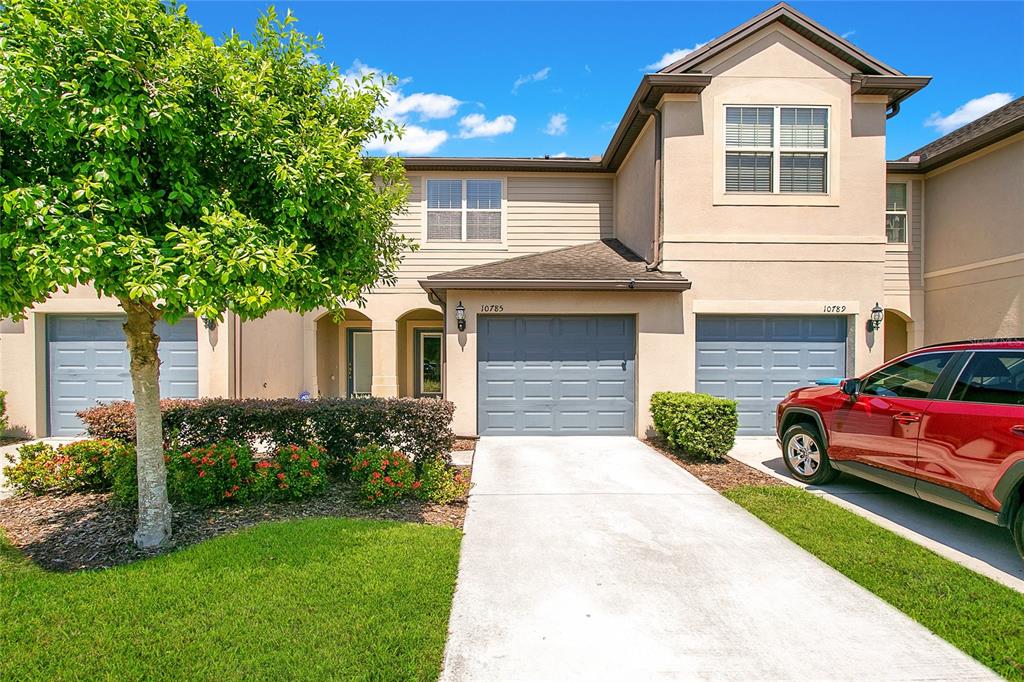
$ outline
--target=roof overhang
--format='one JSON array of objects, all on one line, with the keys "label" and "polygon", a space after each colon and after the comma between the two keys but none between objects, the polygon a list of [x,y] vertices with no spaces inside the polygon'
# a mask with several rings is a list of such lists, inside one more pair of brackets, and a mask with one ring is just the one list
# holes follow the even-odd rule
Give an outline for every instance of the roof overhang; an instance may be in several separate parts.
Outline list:
[{"label": "roof overhang", "polygon": [[929,84],[932,79],[927,76],[884,75],[864,74],[854,74],[851,78],[851,91],[853,95],[882,95],[888,97],[888,107],[894,107],[904,100]]},{"label": "roof overhang", "polygon": [[916,172],[920,173],[929,171],[950,163],[1014,135],[1018,133],[1024,132],[1024,117],[1020,117],[970,139],[960,144],[930,156],[926,156],[916,161],[907,160],[887,161],[887,173],[897,173],[901,172],[910,173]]},{"label": "roof overhang", "polygon": [[640,112],[642,108],[656,107],[666,94],[699,94],[710,84],[712,76],[708,74],[696,73],[673,74],[665,73],[653,73],[644,75],[602,158],[602,165],[609,170],[616,171],[645,126],[648,116]]},{"label": "roof overhang", "polygon": [[407,157],[402,159],[407,171],[476,171],[480,170],[497,171],[562,172],[589,172],[606,173],[610,171],[599,160],[585,159],[571,159],[552,157],[524,158],[502,158],[414,157]]},{"label": "roof overhang", "polygon": [[447,290],[533,290],[544,291],[548,290],[607,291],[673,291],[680,292],[690,289],[692,283],[686,279],[654,280],[628,280],[624,279],[604,280],[574,280],[540,279],[518,280],[439,278],[428,278],[419,281],[420,286],[429,294],[433,295],[443,301]]}]

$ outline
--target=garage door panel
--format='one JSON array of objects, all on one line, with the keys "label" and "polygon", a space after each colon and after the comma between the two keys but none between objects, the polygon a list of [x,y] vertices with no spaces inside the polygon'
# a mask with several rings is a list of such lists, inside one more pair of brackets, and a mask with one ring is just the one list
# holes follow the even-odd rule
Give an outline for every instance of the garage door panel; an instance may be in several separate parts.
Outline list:
[{"label": "garage door panel", "polygon": [[[54,436],[76,436],[85,430],[75,413],[99,403],[134,399],[129,369],[130,359],[122,330],[123,318],[117,316],[47,315],[49,410],[50,434]],[[160,386],[162,396],[174,398],[194,398],[198,396],[197,324],[194,318],[186,318],[173,326],[163,322],[157,323],[156,332],[161,338],[159,352],[161,361]]]},{"label": "garage door panel", "polygon": [[824,377],[844,375],[846,360],[846,319],[842,317],[798,316],[698,316],[696,331],[697,391],[737,400],[741,435],[771,434],[774,429],[775,406],[791,390]]},{"label": "garage door panel", "polygon": [[[481,316],[478,320],[478,422],[481,435],[520,433],[540,434],[633,433],[635,354],[632,317],[624,316],[527,316],[511,318]],[[498,359],[492,351],[497,348],[508,349],[512,356]],[[512,383],[511,387],[493,383],[497,378]]]}]

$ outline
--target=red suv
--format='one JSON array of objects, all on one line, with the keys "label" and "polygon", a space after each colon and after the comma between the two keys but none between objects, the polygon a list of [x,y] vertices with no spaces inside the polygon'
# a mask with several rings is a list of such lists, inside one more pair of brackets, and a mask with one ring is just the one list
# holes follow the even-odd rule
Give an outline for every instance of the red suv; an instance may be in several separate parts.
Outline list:
[{"label": "red suv", "polygon": [[818,386],[794,390],[778,405],[776,427],[786,466],[798,480],[811,484],[827,484],[842,471],[1008,528],[1024,558],[1024,339],[948,343],[922,348],[902,356],[861,377],[845,379],[837,386]]}]

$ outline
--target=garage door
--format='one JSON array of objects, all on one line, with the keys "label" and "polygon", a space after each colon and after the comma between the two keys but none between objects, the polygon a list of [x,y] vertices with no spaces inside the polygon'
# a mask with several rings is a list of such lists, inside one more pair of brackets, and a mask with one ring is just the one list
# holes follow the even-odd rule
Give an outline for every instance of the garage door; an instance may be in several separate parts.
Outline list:
[{"label": "garage door", "polygon": [[[134,399],[129,371],[129,356],[122,328],[123,318],[118,316],[47,316],[48,361],[49,371],[49,427],[51,436],[76,436],[85,430],[75,412],[102,402]],[[161,360],[160,385],[162,397],[193,398],[198,396],[197,327],[194,318],[186,318],[172,326],[162,322],[157,324],[157,332],[161,338],[159,350]]]},{"label": "garage door", "polygon": [[633,435],[635,420],[635,353],[634,320],[628,316],[548,316],[494,317],[480,316],[478,320],[478,426],[480,435]]},{"label": "garage door", "polygon": [[739,435],[761,435],[774,433],[775,406],[792,389],[809,384],[820,378],[846,376],[847,318],[832,316],[698,316],[696,331],[697,342],[696,383],[697,391],[738,400]]}]

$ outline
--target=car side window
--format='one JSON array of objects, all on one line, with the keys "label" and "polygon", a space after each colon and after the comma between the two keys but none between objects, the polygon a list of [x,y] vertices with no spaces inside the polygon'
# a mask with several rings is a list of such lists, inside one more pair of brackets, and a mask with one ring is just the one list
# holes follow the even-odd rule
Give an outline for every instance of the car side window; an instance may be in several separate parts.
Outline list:
[{"label": "car side window", "polygon": [[870,375],[862,381],[861,394],[898,398],[927,398],[939,376],[954,354],[950,352],[944,353],[929,353],[911,357],[890,365]]},{"label": "car side window", "polygon": [[985,352],[975,352],[957,379],[950,396],[951,400],[968,402],[1015,405],[1024,405],[1024,352],[1004,351]]}]

